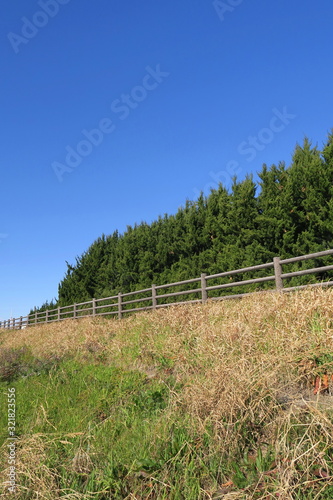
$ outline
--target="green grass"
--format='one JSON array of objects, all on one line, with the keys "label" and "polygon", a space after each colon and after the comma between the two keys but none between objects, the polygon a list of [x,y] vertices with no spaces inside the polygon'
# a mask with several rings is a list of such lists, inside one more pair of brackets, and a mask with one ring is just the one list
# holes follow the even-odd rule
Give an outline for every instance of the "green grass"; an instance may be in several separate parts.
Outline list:
[{"label": "green grass", "polygon": [[[201,498],[201,482],[217,483],[219,464],[217,457],[207,457],[204,449],[198,449],[198,442],[187,416],[181,409],[177,412],[170,412],[169,405],[170,394],[181,390],[181,386],[175,382],[172,376],[162,381],[148,378],[140,371],[129,371],[103,364],[83,363],[74,359],[67,359],[50,368],[19,377],[15,381],[1,382],[1,392],[5,394],[8,387],[15,387],[17,398],[16,432],[24,445],[24,437],[28,435],[37,436],[41,454],[46,453],[44,465],[55,480],[55,485],[61,497],[72,490],[83,495],[99,491],[94,497],[99,500],[108,498],[121,499],[132,493],[145,498],[158,489],[158,498]],[[25,478],[20,488],[31,488],[31,480]],[[7,427],[4,411],[0,419],[1,429]],[[35,492],[24,493],[26,499],[35,498]],[[54,498],[54,492],[48,492],[46,498]],[[165,360],[161,358],[161,366],[165,366]]]}]

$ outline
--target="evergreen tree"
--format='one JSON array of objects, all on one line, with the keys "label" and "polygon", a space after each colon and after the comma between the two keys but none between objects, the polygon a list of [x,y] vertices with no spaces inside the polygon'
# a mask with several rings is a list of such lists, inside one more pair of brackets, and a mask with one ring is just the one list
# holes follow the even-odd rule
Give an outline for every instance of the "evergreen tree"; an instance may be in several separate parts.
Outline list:
[{"label": "evergreen tree", "polygon": [[[74,265],[67,263],[67,271],[60,284],[57,302],[52,302],[53,307],[62,306],[87,301],[94,297],[99,298],[116,295],[120,291],[124,293],[150,287],[152,283],[161,284],[179,281],[199,276],[203,272],[213,274],[270,261],[276,254],[284,258],[333,248],[333,133],[330,133],[322,151],[312,145],[306,138],[302,146],[296,145],[291,165],[287,168],[283,162],[270,167],[263,165],[259,175],[260,180],[257,186],[250,175],[242,181],[234,179],[231,192],[222,185],[205,197],[202,193],[196,201],[189,201],[173,215],[166,214],[150,224],[143,222],[127,229],[121,236],[116,230],[111,236],[102,235],[81,256],[77,257]],[[310,261],[290,266],[290,270],[312,266]],[[252,274],[245,276],[234,276],[232,280],[245,279]],[[45,310],[50,304],[44,303],[39,310]],[[327,259],[320,259],[317,264],[327,263]],[[303,281],[310,280],[306,276]]]}]

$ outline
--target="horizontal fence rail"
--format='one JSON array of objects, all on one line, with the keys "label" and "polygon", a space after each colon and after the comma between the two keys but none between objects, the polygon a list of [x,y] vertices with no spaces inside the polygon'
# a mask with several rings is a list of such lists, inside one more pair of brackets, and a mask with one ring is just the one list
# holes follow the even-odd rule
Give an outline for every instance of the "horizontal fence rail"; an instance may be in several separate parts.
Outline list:
[{"label": "horizontal fence rail", "polygon": [[[311,259],[321,258],[333,254],[333,249],[286,259],[275,257],[272,262],[243,268],[210,275],[203,273],[200,277],[162,285],[153,284],[150,288],[124,293],[104,298],[95,299],[67,306],[59,307],[39,312],[35,312],[26,316],[0,321],[0,329],[21,329],[38,324],[56,322],[68,319],[78,319],[89,316],[104,316],[121,318],[126,314],[147,310],[152,310],[165,307],[190,303],[204,303],[208,300],[222,300],[243,297],[255,292],[247,292],[236,294],[214,296],[210,293],[236,287],[269,282],[273,281],[275,286],[267,291],[289,292],[293,290],[316,286],[328,286],[333,285],[333,281],[319,282],[310,284],[288,287],[284,287],[283,280],[317,273],[321,273],[333,270],[333,265],[315,267],[298,271],[283,273],[282,266]],[[237,280],[239,275],[250,272],[255,272],[272,268],[272,275],[250,279],[240,280],[224,283],[208,285],[209,282],[215,282],[223,277],[232,280],[235,275]],[[185,286],[183,285],[193,285],[197,287],[191,289],[174,291],[167,290]],[[195,297],[179,301],[175,299],[179,297],[191,295]],[[170,303],[164,300],[171,299]],[[140,307],[134,307],[137,303]],[[173,296],[176,301],[172,301]]]}]

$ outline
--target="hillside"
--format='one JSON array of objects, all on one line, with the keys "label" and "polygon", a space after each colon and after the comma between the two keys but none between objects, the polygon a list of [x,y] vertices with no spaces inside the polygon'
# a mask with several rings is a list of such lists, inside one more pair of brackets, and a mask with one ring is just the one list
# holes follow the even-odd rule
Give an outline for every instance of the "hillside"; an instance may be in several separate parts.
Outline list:
[{"label": "hillside", "polygon": [[[237,300],[175,307],[134,315],[120,321],[92,318],[33,327],[23,331],[0,330],[0,386],[4,399],[11,388],[15,388],[17,404],[16,425],[16,493],[5,493],[9,470],[7,440],[2,438],[2,498],[22,499],[137,499],[193,500],[204,499],[329,499],[333,497],[333,450],[332,443],[333,409],[332,396],[323,388],[333,372],[333,332],[332,309],[333,290],[314,289],[290,294],[256,294]],[[1,413],[2,436],[6,437],[7,430],[6,412]],[[315,396],[313,385],[316,381],[321,386]]]},{"label": "hillside", "polygon": [[286,258],[333,248],[333,135],[329,134],[324,148],[319,149],[306,139],[302,146],[297,145],[294,151],[291,164],[287,167],[283,162],[268,167],[264,164],[258,174],[258,184],[250,176],[241,181],[235,179],[230,191],[221,185],[207,196],[201,195],[196,201],[189,201],[174,214],[161,217],[149,224],[143,222],[127,229],[122,235],[117,232],[107,236],[102,235],[73,263],[67,263],[67,271],[58,288],[58,296],[51,307],[67,305],[147,288],[153,283],[159,285],[190,279],[203,273],[213,274],[271,261],[275,255]]}]

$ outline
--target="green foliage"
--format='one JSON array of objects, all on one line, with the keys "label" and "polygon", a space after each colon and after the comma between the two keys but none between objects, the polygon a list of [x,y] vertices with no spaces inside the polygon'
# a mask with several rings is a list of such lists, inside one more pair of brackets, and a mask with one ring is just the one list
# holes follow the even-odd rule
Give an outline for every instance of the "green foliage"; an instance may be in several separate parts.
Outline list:
[{"label": "green foliage", "polygon": [[[79,362],[72,358],[54,365],[52,369],[27,378],[21,377],[14,382],[17,396],[16,421],[16,434],[23,440],[32,435],[36,437],[37,452],[41,450],[41,470],[47,470],[56,476],[58,489],[62,492],[63,497],[68,490],[90,497],[91,491],[97,499],[121,499],[134,492],[146,499],[154,490],[159,491],[159,498],[172,499],[203,498],[200,486],[204,478],[214,485],[219,472],[220,462],[216,453],[215,462],[206,455],[206,449],[197,449],[197,439],[184,412],[168,412],[170,395],[181,389],[171,380],[149,379],[140,371],[128,371],[98,363],[91,364]],[[32,491],[29,477],[20,477],[21,485],[26,491],[24,498],[29,498]],[[0,417],[0,428],[6,427],[6,416],[4,412]],[[0,387],[5,393],[7,384],[0,381]],[[0,445],[6,441],[1,438]],[[35,469],[33,474],[40,474]]]},{"label": "green foliage", "polygon": [[[260,179],[257,186],[250,176],[241,181],[235,179],[230,193],[221,185],[208,196],[200,195],[197,201],[189,201],[173,215],[165,215],[150,224],[143,222],[133,227],[129,226],[123,235],[116,232],[109,236],[102,235],[72,265],[67,263],[66,275],[59,285],[59,295],[56,302],[43,304],[40,310],[87,301],[93,298],[100,298],[147,288],[153,283],[158,285],[180,281],[199,276],[203,272],[212,274],[271,261],[276,254],[284,258],[333,248],[333,136],[331,133],[322,151],[312,146],[307,138],[302,146],[296,145],[291,165],[287,168],[283,162],[268,168],[265,164],[258,174]],[[290,286],[312,282],[331,277],[327,274],[318,276],[306,276],[291,280]],[[286,272],[313,267],[313,263],[306,261],[290,265]],[[223,293],[237,293],[251,291],[251,287],[240,287]],[[315,265],[325,265],[327,261],[319,259]],[[272,271],[268,269],[255,277],[264,276]],[[248,279],[254,276],[250,273],[246,276],[238,278]],[[266,284],[260,288],[271,286]]]}]

